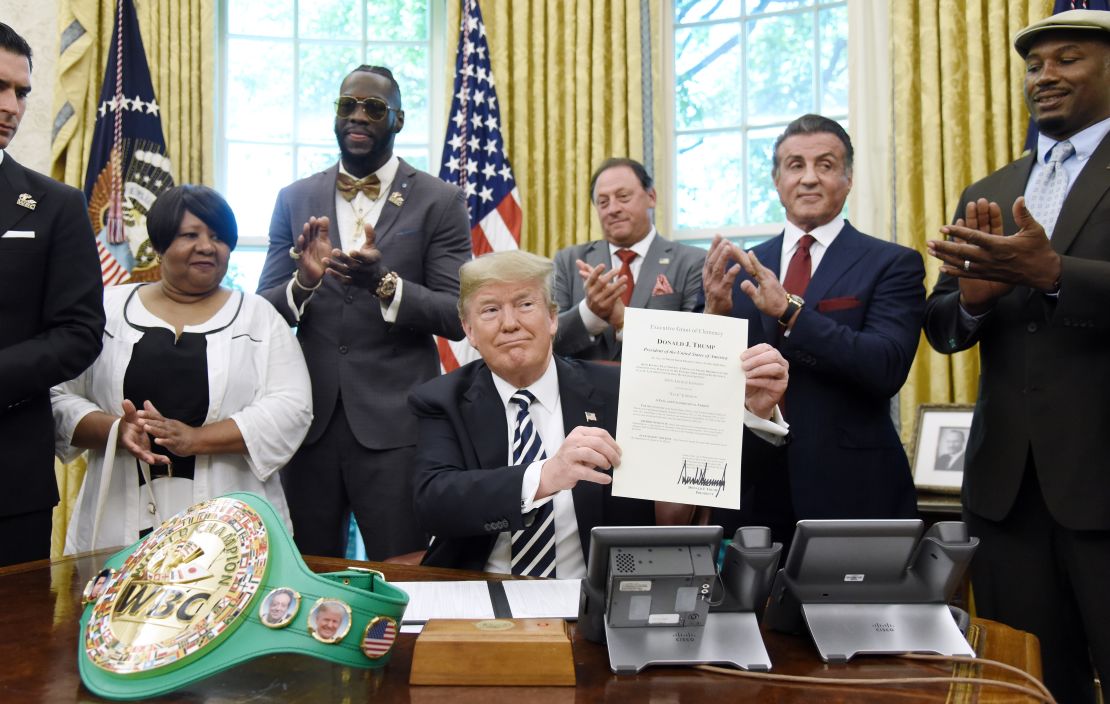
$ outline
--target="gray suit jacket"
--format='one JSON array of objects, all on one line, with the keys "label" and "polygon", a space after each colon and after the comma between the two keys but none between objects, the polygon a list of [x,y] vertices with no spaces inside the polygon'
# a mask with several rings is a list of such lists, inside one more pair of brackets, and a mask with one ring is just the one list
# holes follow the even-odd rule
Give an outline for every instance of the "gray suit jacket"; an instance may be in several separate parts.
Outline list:
[{"label": "gray suit jacket", "polygon": [[[578,305],[585,295],[583,283],[577,271],[575,260],[581,259],[591,266],[605,263],[607,271],[612,264],[607,240],[598,240],[561,249],[555,256],[554,297],[559,310],[559,324],[554,343],[555,354],[594,360],[621,360],[621,343],[615,339],[615,331],[610,327],[594,339],[587,331],[578,310]],[[667,240],[657,233],[643,261],[630,301],[630,307],[680,311],[692,311],[699,307],[699,296],[702,285],[702,268],[707,253],[703,249]],[[665,274],[675,293],[651,296],[657,276]]]},{"label": "gray suit jacket", "polygon": [[[329,275],[307,303],[298,324],[288,304],[286,289],[296,267],[287,252],[309,217],[326,215],[335,224],[335,183],[339,164],[294,183],[280,191],[269,230],[269,249],[258,289],[292,325],[296,324],[312,383],[314,420],[304,444],[315,442],[327,427],[342,388],[342,404],[351,428],[361,444],[372,449],[391,449],[416,443],[416,420],[405,404],[410,388],[439,374],[439,358],[433,334],[459,340],[463,335],[456,307],[459,286],[458,269],[471,255],[469,219],[462,191],[402,161],[377,224],[375,242],[387,267],[399,275],[404,283],[397,321],[390,325],[383,318],[379,301],[366,290],[341,284]],[[329,234],[335,247],[342,247],[334,225]]]}]

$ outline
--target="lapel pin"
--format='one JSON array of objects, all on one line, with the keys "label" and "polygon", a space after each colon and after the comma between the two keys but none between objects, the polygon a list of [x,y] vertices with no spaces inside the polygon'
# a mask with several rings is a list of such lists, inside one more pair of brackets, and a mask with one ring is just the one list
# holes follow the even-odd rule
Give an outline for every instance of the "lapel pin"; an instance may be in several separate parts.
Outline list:
[{"label": "lapel pin", "polygon": [[22,193],[17,200],[17,205],[33,211],[37,206],[36,202],[29,193]]},{"label": "lapel pin", "polygon": [[398,207],[402,206],[404,202],[404,198],[400,192],[392,192],[388,199],[390,203]]},{"label": "lapel pin", "polygon": [[659,264],[662,265],[667,265],[671,262],[669,258],[660,258],[659,260]]},{"label": "lapel pin", "polygon": [[597,418],[595,412],[585,411],[585,418],[587,422],[597,422]]}]

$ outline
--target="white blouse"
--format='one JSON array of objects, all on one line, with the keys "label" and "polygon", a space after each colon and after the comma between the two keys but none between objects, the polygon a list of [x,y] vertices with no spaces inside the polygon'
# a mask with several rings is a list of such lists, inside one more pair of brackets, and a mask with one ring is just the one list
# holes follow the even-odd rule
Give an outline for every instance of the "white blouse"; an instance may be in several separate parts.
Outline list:
[{"label": "white blouse", "polygon": [[[194,503],[235,491],[250,491],[266,498],[283,518],[287,528],[292,529],[284,493],[276,471],[288,462],[309,430],[312,417],[310,380],[301,349],[287,324],[265,299],[253,294],[233,293],[223,307],[205,324],[184,327],[185,332],[207,333],[209,405],[205,426],[231,417],[243,436],[248,454],[197,455],[193,480],[155,480],[157,519],[164,520]],[[106,288],[104,302],[107,321],[100,355],[90,368],[73,380],[54,387],[51,392],[55,425],[55,453],[62,462],[72,461],[84,450],[71,445],[74,430],[85,415],[98,410],[118,417],[122,413],[123,381],[134,345],[143,335],[125,319],[142,326],[174,328],[147,311],[137,295],[130,297],[137,284]],[[100,483],[104,473],[104,450],[90,450],[87,470],[67,532],[65,554],[132,544],[152,521],[147,489],[139,485],[135,457],[118,447],[95,546],[91,542]],[[130,399],[141,407],[142,400]]]}]

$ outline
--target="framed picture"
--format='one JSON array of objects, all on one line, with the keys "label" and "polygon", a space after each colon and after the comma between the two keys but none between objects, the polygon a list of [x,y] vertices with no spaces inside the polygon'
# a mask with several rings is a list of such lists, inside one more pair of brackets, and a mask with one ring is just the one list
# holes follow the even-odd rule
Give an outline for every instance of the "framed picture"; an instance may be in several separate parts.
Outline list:
[{"label": "framed picture", "polygon": [[912,468],[915,485],[918,489],[956,494],[961,491],[965,453],[974,406],[958,404],[923,405],[919,406],[919,415],[916,428]]}]

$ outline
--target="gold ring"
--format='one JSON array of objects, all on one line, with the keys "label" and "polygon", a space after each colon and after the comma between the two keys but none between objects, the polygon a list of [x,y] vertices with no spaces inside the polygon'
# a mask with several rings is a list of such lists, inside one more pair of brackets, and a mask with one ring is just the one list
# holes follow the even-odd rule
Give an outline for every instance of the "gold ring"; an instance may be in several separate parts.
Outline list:
[{"label": "gold ring", "polygon": [[301,251],[296,250],[295,245],[290,247],[288,253],[290,258],[296,261],[300,260],[302,256]]}]

